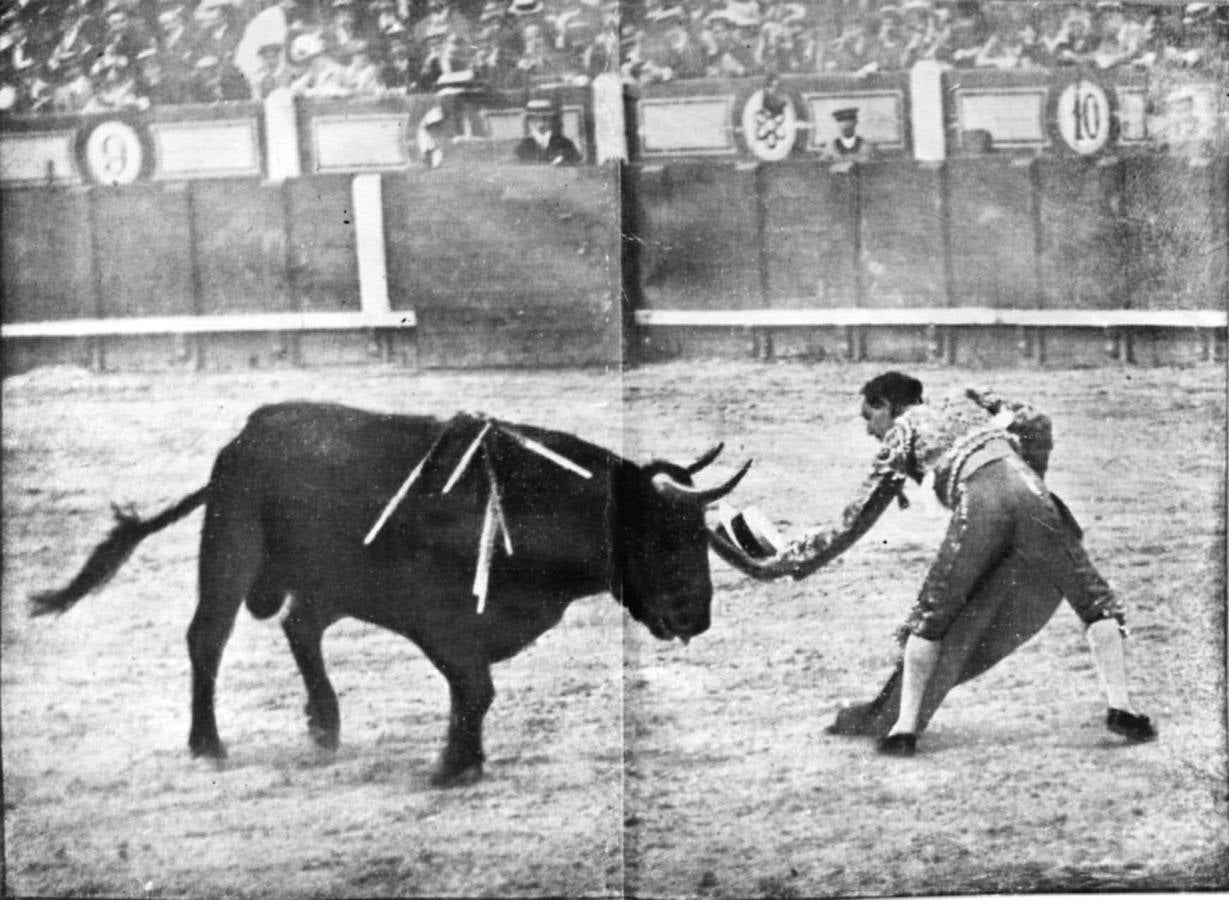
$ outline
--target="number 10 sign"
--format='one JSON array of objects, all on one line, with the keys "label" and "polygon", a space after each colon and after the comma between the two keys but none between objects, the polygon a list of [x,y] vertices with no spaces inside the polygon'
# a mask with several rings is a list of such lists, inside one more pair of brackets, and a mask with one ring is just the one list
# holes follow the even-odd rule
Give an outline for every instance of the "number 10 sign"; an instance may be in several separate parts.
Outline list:
[{"label": "number 10 sign", "polygon": [[1113,111],[1108,93],[1097,82],[1081,79],[1066,86],[1058,95],[1054,110],[1054,118],[1059,136],[1068,148],[1078,154],[1087,156],[1099,152],[1109,143],[1113,128]]}]

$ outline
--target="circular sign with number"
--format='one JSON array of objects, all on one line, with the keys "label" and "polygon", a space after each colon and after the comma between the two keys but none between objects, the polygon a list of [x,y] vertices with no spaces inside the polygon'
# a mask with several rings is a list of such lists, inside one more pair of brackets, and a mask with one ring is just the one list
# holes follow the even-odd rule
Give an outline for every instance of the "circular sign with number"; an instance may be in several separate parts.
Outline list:
[{"label": "circular sign with number", "polygon": [[97,125],[89,134],[84,146],[85,168],[93,182],[110,185],[130,184],[138,178],[141,172],[144,159],[143,146],[139,134],[132,126],[117,120],[108,120]]},{"label": "circular sign with number", "polygon": [[751,95],[744,106],[742,117],[742,130],[748,147],[757,158],[766,161],[778,161],[786,159],[793,150],[798,134],[798,118],[791,98],[784,91],[761,89]]},{"label": "circular sign with number", "polygon": [[1078,80],[1069,85],[1059,93],[1054,110],[1058,133],[1065,145],[1073,151],[1081,155],[1092,155],[1103,149],[1110,142],[1113,119],[1110,99],[1106,91],[1097,83],[1086,80]]}]

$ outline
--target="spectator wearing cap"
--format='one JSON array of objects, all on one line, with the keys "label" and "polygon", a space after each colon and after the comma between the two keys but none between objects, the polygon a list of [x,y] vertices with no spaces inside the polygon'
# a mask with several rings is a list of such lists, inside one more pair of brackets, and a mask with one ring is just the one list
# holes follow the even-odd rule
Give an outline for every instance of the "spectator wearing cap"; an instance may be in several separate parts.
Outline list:
[{"label": "spectator wearing cap", "polygon": [[124,57],[104,53],[91,68],[93,87],[92,95],[82,112],[87,113],[108,112],[121,110],[147,108],[148,100],[140,95],[133,68],[128,59]]},{"label": "spectator wearing cap", "polygon": [[515,155],[520,162],[553,165],[574,165],[581,162],[581,156],[575,144],[562,132],[561,118],[551,102],[546,100],[533,100],[526,106],[525,115],[527,135],[515,148]]},{"label": "spectator wearing cap", "polygon": [[357,39],[342,49],[339,61],[343,63],[343,69],[340,76],[343,89],[353,96],[374,96],[384,92],[384,86],[379,68],[372,59],[368,41]]},{"label": "spectator wearing cap", "polygon": [[857,107],[836,109],[832,114],[838,128],[838,134],[825,149],[825,157],[832,163],[852,163],[869,161],[872,157],[872,146],[857,133],[858,115]]},{"label": "spectator wearing cap", "polygon": [[53,112],[67,114],[81,112],[86,109],[93,94],[93,84],[86,74],[81,58],[75,55],[61,56],[59,68],[60,83],[53,89],[51,105]]}]

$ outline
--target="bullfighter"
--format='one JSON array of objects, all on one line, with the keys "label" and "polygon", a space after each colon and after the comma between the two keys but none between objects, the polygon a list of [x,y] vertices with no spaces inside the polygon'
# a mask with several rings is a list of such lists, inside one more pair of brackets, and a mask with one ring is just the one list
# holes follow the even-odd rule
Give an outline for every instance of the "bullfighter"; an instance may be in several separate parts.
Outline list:
[{"label": "bullfighter", "polygon": [[[902,631],[903,665],[874,703],[841,712],[830,733],[881,734],[877,750],[887,755],[914,755],[918,735],[950,686],[984,671],[1037,632],[1064,596],[1081,619],[1108,700],[1107,728],[1131,741],[1151,741],[1158,734],[1150,718],[1135,711],[1129,698],[1124,653],[1125,607],[1086,555],[1080,528],[1061,500],[1043,482],[1052,443],[1049,419],[1026,403],[1008,403],[991,391],[973,390],[932,403],[923,401],[921,381],[896,371],[869,380],[862,388],[862,413],[868,432],[882,442],[871,469],[837,525],[809,530],[771,556],[756,560],[717,533],[711,538],[715,550],[732,564],[753,577],[766,581],[785,576],[801,579],[829,563],[863,536],[901,491],[906,479],[934,478],[934,492],[953,518]],[[946,642],[954,659],[940,665]],[[942,685],[930,684],[938,671]]]}]

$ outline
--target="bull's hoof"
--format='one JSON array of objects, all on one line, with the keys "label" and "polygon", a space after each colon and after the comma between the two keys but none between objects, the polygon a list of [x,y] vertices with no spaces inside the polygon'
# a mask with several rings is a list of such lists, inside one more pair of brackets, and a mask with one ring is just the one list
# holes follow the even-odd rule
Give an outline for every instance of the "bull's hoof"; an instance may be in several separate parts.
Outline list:
[{"label": "bull's hoof", "polygon": [[193,758],[209,758],[223,761],[227,756],[227,752],[223,743],[217,737],[205,738],[189,737],[189,749]]},{"label": "bull's hoof", "polygon": [[309,735],[315,744],[323,749],[332,751],[337,749],[339,745],[340,726],[338,711],[336,704],[318,706],[309,701],[305,708]]},{"label": "bull's hoof", "polygon": [[433,774],[430,780],[432,786],[442,788],[451,788],[464,787],[474,784],[482,778],[483,768],[482,763],[478,762],[460,770],[446,769],[442,767]]},{"label": "bull's hoof", "polygon": [[320,748],[329,751],[337,751],[340,742],[339,732],[321,728],[313,723],[309,723],[308,731],[313,742]]}]

